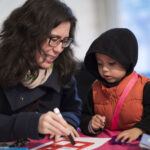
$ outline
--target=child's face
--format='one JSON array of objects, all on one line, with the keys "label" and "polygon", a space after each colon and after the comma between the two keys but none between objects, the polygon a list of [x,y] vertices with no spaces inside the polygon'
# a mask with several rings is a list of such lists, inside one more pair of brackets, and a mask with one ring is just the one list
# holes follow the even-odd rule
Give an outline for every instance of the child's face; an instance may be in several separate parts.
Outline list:
[{"label": "child's face", "polygon": [[96,57],[98,66],[98,70],[102,78],[104,79],[109,83],[113,83],[119,81],[125,76],[126,72],[125,68],[118,62],[110,57],[103,54],[97,53],[96,52]]}]

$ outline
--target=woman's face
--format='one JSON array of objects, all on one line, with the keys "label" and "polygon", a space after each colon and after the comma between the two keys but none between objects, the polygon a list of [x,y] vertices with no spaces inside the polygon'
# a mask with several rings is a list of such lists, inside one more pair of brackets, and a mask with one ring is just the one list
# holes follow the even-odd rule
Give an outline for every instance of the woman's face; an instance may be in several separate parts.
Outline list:
[{"label": "woman's face", "polygon": [[[36,60],[38,64],[41,68],[46,69],[50,67],[51,63],[53,63],[55,60],[64,49],[62,46],[62,42],[61,42],[56,46],[51,46],[50,43],[50,38],[47,38],[45,42],[44,43],[41,48],[42,49],[41,53],[38,49],[36,52]],[[65,39],[69,38],[70,28],[70,22],[64,22],[62,23],[52,30],[50,34],[51,40],[52,45],[55,41],[59,41],[60,39],[60,41],[64,40],[65,42]]]}]

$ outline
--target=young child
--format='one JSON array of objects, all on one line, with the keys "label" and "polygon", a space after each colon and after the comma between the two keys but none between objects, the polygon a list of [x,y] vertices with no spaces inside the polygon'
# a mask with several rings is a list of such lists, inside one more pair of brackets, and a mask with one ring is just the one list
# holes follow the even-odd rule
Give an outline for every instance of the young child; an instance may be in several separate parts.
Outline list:
[{"label": "young child", "polygon": [[88,96],[88,100],[84,104],[82,117],[80,126],[83,133],[89,135],[96,135],[103,131],[103,129],[118,130],[123,131],[117,136],[116,141],[127,142],[131,142],[135,140],[144,132],[150,133],[150,80],[145,76],[137,74],[134,70],[134,68],[137,62],[138,54],[138,46],[136,38],[133,33],[129,30],[124,28],[115,28],[109,30],[105,32],[96,39],[92,44],[86,54],[84,62],[87,69],[96,79],[92,85],[91,89]]}]

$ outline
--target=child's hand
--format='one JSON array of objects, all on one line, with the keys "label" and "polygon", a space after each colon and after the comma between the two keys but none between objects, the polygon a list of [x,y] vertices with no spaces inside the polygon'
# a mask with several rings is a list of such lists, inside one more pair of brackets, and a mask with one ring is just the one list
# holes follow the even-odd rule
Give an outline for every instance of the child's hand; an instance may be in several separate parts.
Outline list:
[{"label": "child's hand", "polygon": [[122,132],[117,136],[116,141],[120,141],[119,140],[122,142],[126,142],[129,143],[137,139],[143,132],[141,129],[137,128],[131,128],[133,129],[129,129]]},{"label": "child's hand", "polygon": [[102,116],[97,114],[93,116],[92,119],[92,128],[95,130],[99,130],[100,128],[104,128],[105,124],[105,118],[106,120],[105,116]]}]

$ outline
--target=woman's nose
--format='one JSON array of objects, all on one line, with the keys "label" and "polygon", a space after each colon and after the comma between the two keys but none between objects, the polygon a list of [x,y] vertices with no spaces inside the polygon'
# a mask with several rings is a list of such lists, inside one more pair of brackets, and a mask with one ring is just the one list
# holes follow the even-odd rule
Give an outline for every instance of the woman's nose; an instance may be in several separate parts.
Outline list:
[{"label": "woman's nose", "polygon": [[62,52],[64,48],[62,46],[62,42],[60,42],[58,46],[57,44],[57,46],[53,48],[53,51],[56,53],[61,53]]}]

